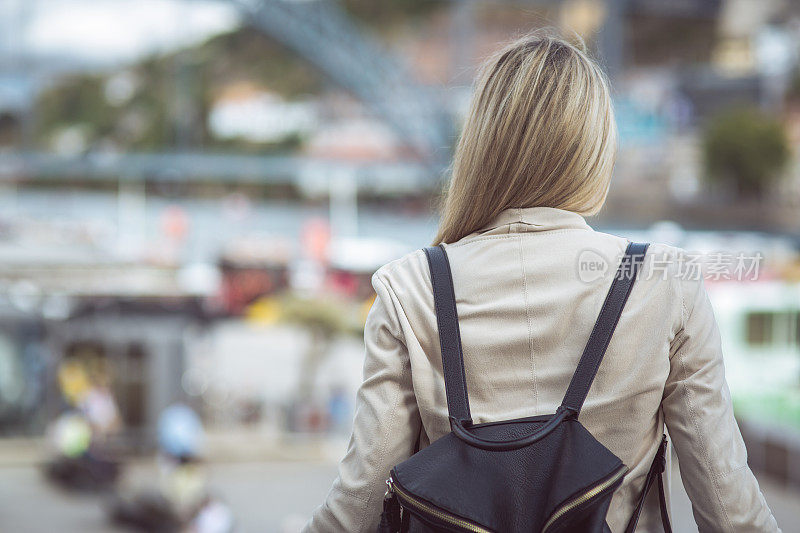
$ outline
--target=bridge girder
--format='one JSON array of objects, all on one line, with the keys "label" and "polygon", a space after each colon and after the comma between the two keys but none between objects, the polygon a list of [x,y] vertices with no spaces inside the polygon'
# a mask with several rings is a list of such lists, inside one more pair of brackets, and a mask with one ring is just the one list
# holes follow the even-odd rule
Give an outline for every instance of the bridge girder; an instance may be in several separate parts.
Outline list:
[{"label": "bridge girder", "polygon": [[449,158],[453,141],[453,120],[440,90],[416,82],[406,66],[377,41],[355,25],[334,0],[230,0],[244,14],[247,21],[312,64],[337,84],[355,96],[397,132],[402,142],[412,148],[423,160],[434,168],[442,169]]}]

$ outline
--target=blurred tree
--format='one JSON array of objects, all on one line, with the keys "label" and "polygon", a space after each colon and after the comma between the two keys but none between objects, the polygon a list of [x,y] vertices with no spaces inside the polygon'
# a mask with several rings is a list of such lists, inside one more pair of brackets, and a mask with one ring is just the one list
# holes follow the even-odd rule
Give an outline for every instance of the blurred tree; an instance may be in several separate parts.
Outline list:
[{"label": "blurred tree", "polygon": [[783,125],[772,117],[754,108],[736,108],[722,113],[710,121],[704,134],[703,147],[708,178],[713,182],[719,183],[732,189],[741,197],[760,197],[779,178],[790,157],[790,145]]},{"label": "blurred tree", "polygon": [[0,146],[9,146],[20,140],[22,127],[20,118],[13,113],[0,111]]},{"label": "blurred tree", "polygon": [[327,357],[330,351],[331,344],[336,337],[343,334],[350,334],[359,335],[363,334],[363,324],[354,318],[352,305],[329,298],[305,298],[293,296],[288,296],[282,302],[282,321],[303,327],[309,331],[311,338],[311,342],[304,356],[301,365],[296,397],[301,402],[307,401],[312,397],[313,389],[319,369]]},{"label": "blurred tree", "polygon": [[[103,99],[103,79],[99,76],[91,74],[70,76],[62,79],[57,86],[43,92],[37,102],[37,118],[36,139],[46,144],[59,144],[56,136],[70,128],[81,128],[82,137],[91,139],[105,135],[112,129],[115,118],[111,108]],[[82,150],[84,142],[74,143],[76,148]]]},{"label": "blurred tree", "polygon": [[634,66],[646,66],[670,64],[687,65],[701,65],[709,62],[718,36],[715,30],[718,21],[718,17],[697,17],[665,16],[661,13],[633,12],[628,19],[626,58]]},{"label": "blurred tree", "polygon": [[426,14],[449,3],[445,0],[394,0],[390,2],[383,2],[372,0],[344,0],[344,4],[347,10],[357,18],[375,26],[383,26],[406,22],[411,18],[415,18]]},{"label": "blurred tree", "polygon": [[[181,141],[205,147],[248,152],[283,152],[297,150],[305,140],[296,135],[276,141],[255,142],[244,139],[217,139],[208,131],[207,118],[214,103],[230,84],[246,83],[290,100],[320,93],[325,87],[324,77],[311,66],[255,28],[243,26],[230,32],[214,36],[202,43],[187,48],[149,57],[115,71],[102,73],[79,73],[59,79],[38,97],[35,136],[38,144],[64,151],[86,151],[100,145],[121,150],[156,151],[176,147],[183,148]],[[381,31],[394,29],[404,24],[410,25],[421,16],[448,5],[445,0],[398,0],[391,2],[375,2],[371,0],[345,0],[346,8],[358,19]]]},{"label": "blurred tree", "polygon": [[84,151],[101,144],[110,145],[122,150],[161,150],[174,146],[176,139],[177,106],[175,96],[178,92],[191,108],[191,142],[204,146],[243,151],[291,151],[301,145],[303,141],[295,136],[272,143],[257,143],[239,139],[231,140],[215,139],[208,131],[206,119],[211,106],[221,90],[232,82],[247,81],[258,87],[291,98],[301,95],[320,93],[323,79],[313,68],[295,57],[256,29],[245,27],[216,36],[199,45],[167,54],[148,57],[121,70],[101,74],[81,73],[62,78],[40,95],[37,104],[36,141],[51,148]]},{"label": "blurred tree", "polygon": [[262,32],[254,28],[245,26],[230,32],[213,37],[198,47],[193,53],[201,69],[207,98],[212,98],[218,89],[234,81],[250,81],[287,98],[295,98],[299,95],[318,94],[323,86],[323,78],[313,67],[300,60],[291,52],[274,42]]},{"label": "blurred tree", "polygon": [[785,95],[786,103],[795,107],[800,105],[800,68],[795,68],[791,74],[790,80]]},{"label": "blurred tree", "polygon": [[[62,79],[39,96],[37,107],[36,139],[40,143],[60,150],[83,151],[102,143],[109,144],[121,149],[133,149],[148,150],[162,148],[168,145],[170,137],[167,91],[171,80],[164,66],[151,58],[130,69],[137,81],[124,102],[118,102],[108,96],[109,76],[93,74],[79,74]],[[80,133],[80,141],[72,139],[76,132]]]}]

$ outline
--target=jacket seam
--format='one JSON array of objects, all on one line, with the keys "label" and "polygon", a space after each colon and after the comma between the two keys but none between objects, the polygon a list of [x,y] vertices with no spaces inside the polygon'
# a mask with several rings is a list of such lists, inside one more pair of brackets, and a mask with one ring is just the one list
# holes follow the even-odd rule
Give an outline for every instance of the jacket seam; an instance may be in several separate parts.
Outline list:
[{"label": "jacket seam", "polygon": [[528,328],[528,335],[530,363],[534,405],[534,411],[538,413],[538,389],[536,375],[536,359],[534,355],[531,311],[529,301],[529,295],[527,279],[527,275],[524,262],[523,245],[523,240],[520,234],[518,240],[519,246],[520,266],[522,275],[523,285],[523,290]]},{"label": "jacket seam", "polygon": [[[363,531],[366,523],[370,504],[374,495],[374,490],[369,490],[365,503],[365,507],[361,514],[359,531]],[[392,298],[391,305],[395,320],[399,326],[399,317],[394,302],[396,295],[388,285],[377,275],[376,280],[381,284],[386,291]],[[378,464],[383,464],[386,454],[387,443],[390,437],[390,432],[385,432],[379,448],[379,457]],[[393,413],[397,410],[401,393],[399,386],[394,393],[391,403]],[[408,370],[406,370],[406,365],[402,363],[402,370],[401,375],[405,375],[406,371],[410,371],[410,356]],[[399,334],[394,337],[405,346],[404,342],[400,341]]]},{"label": "jacket seam", "polygon": [[681,296],[681,324],[680,329],[684,331],[688,316],[688,311],[686,305],[685,291],[681,290],[680,292]]},{"label": "jacket seam", "polygon": [[[722,511],[728,531],[733,531],[733,527],[722,499],[718,483],[719,477],[714,473],[709,456],[708,450],[702,439],[698,439],[702,454],[714,488],[714,493]],[[678,354],[684,379],[684,383],[682,383],[683,394],[696,434],[699,435],[703,434],[699,426],[698,419],[694,406],[691,400],[691,390],[687,387],[685,383],[689,376],[689,374],[685,360],[682,346],[679,350]]]},{"label": "jacket seam", "polygon": [[[682,342],[686,336],[685,329],[686,323],[688,319],[688,311],[686,305],[685,293],[682,286],[680,286],[678,291],[680,295],[680,320],[679,327],[672,339],[670,344],[677,342]],[[675,354],[668,353],[668,358],[670,362]],[[681,345],[676,352],[676,353],[683,349]]]},{"label": "jacket seam", "polygon": [[467,245],[472,243],[486,240],[503,239],[509,239],[519,237],[528,234],[547,234],[549,235],[565,233],[577,231],[587,231],[588,228],[567,228],[569,229],[551,230],[544,230],[528,232],[527,231],[496,235],[488,235],[472,238],[466,238],[462,241],[458,241],[447,245],[449,247],[458,247]]}]

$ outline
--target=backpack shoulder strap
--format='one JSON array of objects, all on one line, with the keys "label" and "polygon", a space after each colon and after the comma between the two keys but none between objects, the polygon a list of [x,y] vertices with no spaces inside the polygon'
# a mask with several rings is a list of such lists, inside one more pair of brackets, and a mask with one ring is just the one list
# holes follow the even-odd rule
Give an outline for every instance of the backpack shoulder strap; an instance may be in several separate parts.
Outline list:
[{"label": "backpack shoulder strap", "polygon": [[459,325],[451,271],[447,255],[443,247],[438,246],[424,248],[429,263],[441,352],[446,394],[449,416],[468,425],[471,424],[471,419],[463,360],[463,356]]},{"label": "backpack shoulder strap", "polygon": [[640,265],[643,261],[648,245],[647,243],[629,243],[610,288],[562,403],[562,407],[572,411],[577,415],[580,411],[598,370],[632,288]]},{"label": "backpack shoulder strap", "polygon": [[667,437],[664,435],[658,449],[645,480],[645,484],[637,504],[624,532],[627,533],[633,533],[636,528],[648,494],[654,482],[657,481],[660,512],[661,516],[663,529],[665,533],[672,533],[672,531],[666,499],[663,477],[666,465],[667,443]]},{"label": "backpack shoulder strap", "polygon": [[[449,416],[468,424],[471,420],[457,311],[450,265],[444,248],[440,246],[424,248],[430,269],[439,336],[445,385]],[[630,292],[649,244],[629,243],[623,258],[563,401],[562,406],[578,414],[593,381]]]}]

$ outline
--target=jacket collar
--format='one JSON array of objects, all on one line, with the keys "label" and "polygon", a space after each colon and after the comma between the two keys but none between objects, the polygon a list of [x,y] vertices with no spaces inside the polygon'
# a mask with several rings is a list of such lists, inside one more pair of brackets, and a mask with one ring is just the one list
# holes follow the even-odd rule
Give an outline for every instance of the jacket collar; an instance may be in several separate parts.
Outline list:
[{"label": "jacket collar", "polygon": [[581,215],[570,211],[548,207],[530,207],[526,208],[512,208],[504,210],[491,222],[478,231],[483,234],[510,233],[570,229],[583,229],[588,230],[592,229]]}]

